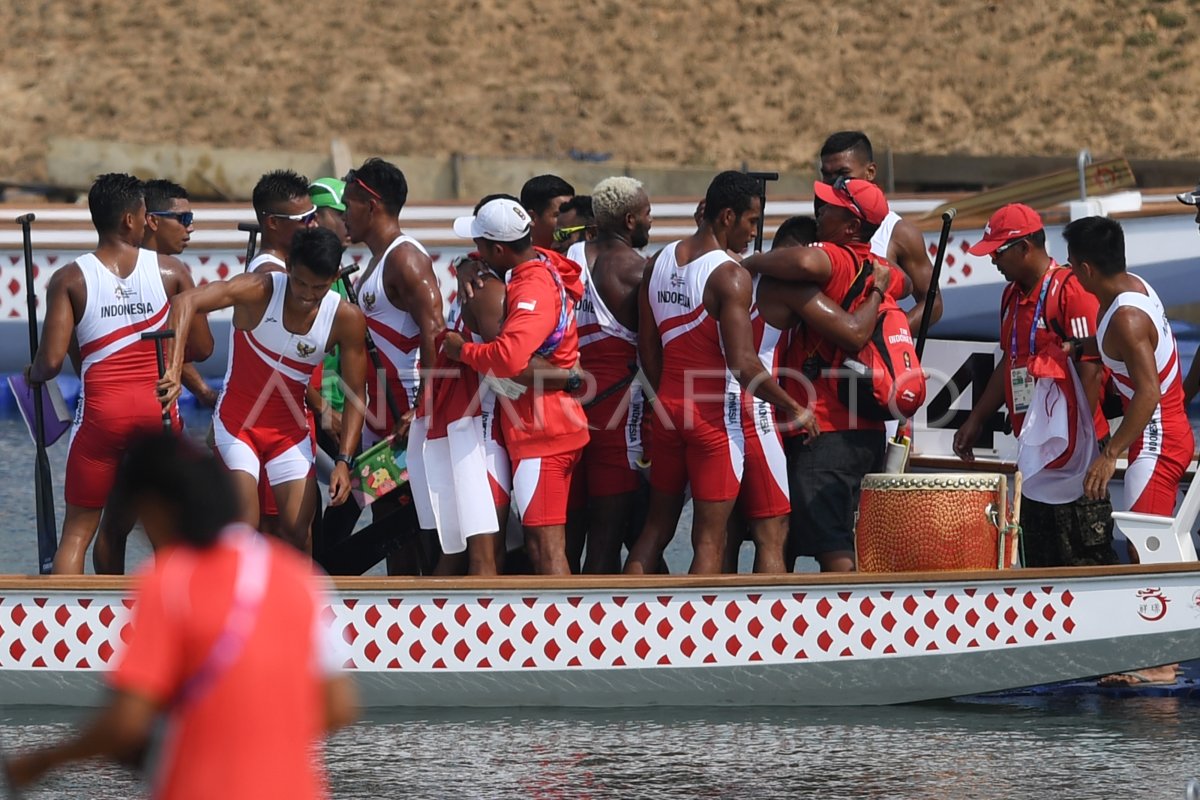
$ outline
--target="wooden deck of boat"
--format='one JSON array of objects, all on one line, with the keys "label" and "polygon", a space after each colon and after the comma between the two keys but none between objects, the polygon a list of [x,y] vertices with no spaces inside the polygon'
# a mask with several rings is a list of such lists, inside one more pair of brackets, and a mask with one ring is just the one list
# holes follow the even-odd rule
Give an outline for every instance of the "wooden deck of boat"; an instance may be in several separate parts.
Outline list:
[{"label": "wooden deck of boat", "polygon": [[[339,591],[354,592],[391,591],[556,591],[625,589],[629,590],[658,589],[784,587],[823,587],[833,585],[926,584],[1085,579],[1137,575],[1149,576],[1195,572],[1200,579],[1200,561],[1180,564],[1133,565],[1000,570],[893,573],[793,573],[778,575],[739,574],[703,575],[630,576],[620,575],[594,576],[575,575],[558,577],[519,575],[489,578],[467,577],[337,577],[332,580]],[[126,576],[46,576],[0,575],[0,592],[127,591],[133,586],[133,578]]]}]

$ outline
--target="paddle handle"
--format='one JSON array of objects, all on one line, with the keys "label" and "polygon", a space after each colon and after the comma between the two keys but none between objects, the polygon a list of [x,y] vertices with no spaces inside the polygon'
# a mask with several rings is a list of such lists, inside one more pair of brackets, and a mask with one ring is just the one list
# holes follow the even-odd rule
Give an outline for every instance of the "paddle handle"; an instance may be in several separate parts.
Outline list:
[{"label": "paddle handle", "polygon": [[[176,332],[172,329],[162,329],[143,333],[140,338],[144,340],[148,339],[154,342],[158,375],[160,380],[165,376],[166,369],[164,347],[164,341],[168,339],[174,339]],[[164,407],[162,413],[162,422],[164,431],[170,432],[172,428],[172,422],[169,408]]]},{"label": "paddle handle", "polygon": [[926,298],[915,348],[918,360],[922,357],[929,327],[931,323],[933,310],[939,293],[939,283],[949,237],[953,221],[956,215],[956,209],[951,208],[942,213],[942,224],[936,256],[931,274],[930,283]]},{"label": "paddle handle", "polygon": [[764,236],[765,209],[767,197],[767,185],[769,181],[779,181],[779,172],[766,172],[762,171],[756,172],[746,171],[748,176],[757,180],[759,184],[760,211],[758,219],[756,231],[754,253],[761,253]]}]

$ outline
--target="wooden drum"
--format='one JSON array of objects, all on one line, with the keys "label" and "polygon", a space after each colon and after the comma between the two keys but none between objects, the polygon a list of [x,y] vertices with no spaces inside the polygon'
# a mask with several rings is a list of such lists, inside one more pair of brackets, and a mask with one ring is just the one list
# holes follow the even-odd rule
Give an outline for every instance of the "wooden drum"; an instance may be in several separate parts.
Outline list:
[{"label": "wooden drum", "polygon": [[1007,482],[1004,475],[986,473],[932,474],[870,474],[863,479],[856,531],[857,569],[862,572],[895,572],[999,569],[1015,565],[1018,546],[1016,528],[1008,528]]}]

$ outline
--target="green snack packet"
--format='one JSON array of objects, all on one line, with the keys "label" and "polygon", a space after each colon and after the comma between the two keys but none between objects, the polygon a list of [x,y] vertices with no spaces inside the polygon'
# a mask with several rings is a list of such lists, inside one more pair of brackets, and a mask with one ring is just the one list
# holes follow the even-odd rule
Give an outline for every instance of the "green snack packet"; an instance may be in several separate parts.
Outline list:
[{"label": "green snack packet", "polygon": [[358,458],[351,484],[352,494],[362,509],[376,500],[408,482],[409,476],[406,464],[406,451],[393,449],[391,436],[362,453]]}]

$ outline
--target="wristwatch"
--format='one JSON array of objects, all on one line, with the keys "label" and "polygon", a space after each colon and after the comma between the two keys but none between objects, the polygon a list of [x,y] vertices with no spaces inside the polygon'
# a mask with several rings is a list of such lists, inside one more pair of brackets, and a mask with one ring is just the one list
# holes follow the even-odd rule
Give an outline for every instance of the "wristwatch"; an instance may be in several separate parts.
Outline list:
[{"label": "wristwatch", "polygon": [[349,470],[353,472],[356,466],[356,460],[353,456],[349,456],[344,454],[339,454],[334,458],[335,463],[345,463]]},{"label": "wristwatch", "polygon": [[564,390],[571,395],[577,393],[582,386],[583,382],[582,375],[578,372],[571,371],[568,375],[564,384]]}]

